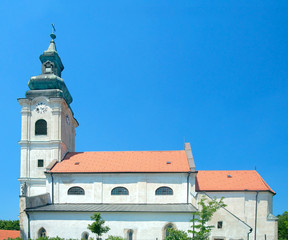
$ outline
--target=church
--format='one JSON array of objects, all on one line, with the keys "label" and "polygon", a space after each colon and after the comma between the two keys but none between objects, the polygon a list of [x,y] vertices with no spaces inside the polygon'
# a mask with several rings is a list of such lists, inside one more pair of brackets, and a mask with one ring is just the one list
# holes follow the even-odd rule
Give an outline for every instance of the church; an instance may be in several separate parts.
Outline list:
[{"label": "church", "polygon": [[67,239],[95,239],[95,235],[86,228],[92,222],[91,217],[95,212],[99,212],[111,230],[102,236],[103,240],[109,235],[120,236],[128,240],[163,240],[167,236],[169,227],[186,231],[191,228],[192,213],[199,210],[199,200],[204,196],[208,199],[224,197],[224,201],[227,206],[217,210],[209,224],[214,226],[210,236],[210,240],[238,240],[242,239],[277,240],[277,218],[272,215],[274,192],[255,170],[228,171],[203,171],[196,168],[190,144],[186,143],[181,150],[161,151],[143,151],[75,152],[75,130],[78,125],[71,107],[72,97],[61,75],[64,67],[55,45],[56,35],[52,33],[48,49],[40,56],[42,71],[40,75],[31,77],[28,84],[29,90],[18,101],[21,106],[21,157],[19,213],[21,235],[22,239],[35,239],[39,237],[59,237]]}]

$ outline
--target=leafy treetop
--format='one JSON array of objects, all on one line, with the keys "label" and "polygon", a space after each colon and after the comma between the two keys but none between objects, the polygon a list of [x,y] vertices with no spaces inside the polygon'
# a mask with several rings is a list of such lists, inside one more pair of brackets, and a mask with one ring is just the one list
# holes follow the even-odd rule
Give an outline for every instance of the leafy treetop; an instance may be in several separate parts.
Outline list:
[{"label": "leafy treetop", "polygon": [[178,230],[171,228],[169,230],[168,228],[169,235],[164,239],[167,240],[192,240],[192,238],[189,238],[187,233],[184,231]]},{"label": "leafy treetop", "polygon": [[19,221],[20,220],[0,220],[0,229],[3,230],[20,230]]},{"label": "leafy treetop", "polygon": [[102,234],[107,232],[111,229],[107,226],[104,226],[105,222],[104,218],[103,220],[100,213],[95,213],[95,214],[91,216],[91,220],[95,220],[94,221],[93,223],[88,225],[88,229],[92,232],[96,234],[98,238],[99,237],[103,235]]},{"label": "leafy treetop", "polygon": [[286,211],[281,215],[276,216],[278,217],[278,239],[281,240],[288,240],[288,212]]}]

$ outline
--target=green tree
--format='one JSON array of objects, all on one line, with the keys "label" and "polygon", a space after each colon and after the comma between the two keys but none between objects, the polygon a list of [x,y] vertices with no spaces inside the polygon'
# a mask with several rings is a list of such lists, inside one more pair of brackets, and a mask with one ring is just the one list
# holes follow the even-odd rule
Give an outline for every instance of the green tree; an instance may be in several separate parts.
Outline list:
[{"label": "green tree", "polygon": [[194,224],[191,226],[192,230],[188,230],[188,232],[193,234],[193,239],[196,240],[205,240],[209,239],[209,234],[210,236],[211,231],[214,226],[210,226],[206,224],[210,221],[215,212],[222,207],[226,206],[223,201],[223,197],[219,200],[215,199],[208,200],[208,199],[204,197],[200,200],[199,205],[201,206],[200,211],[193,213],[193,219],[190,221]]},{"label": "green tree", "polygon": [[91,215],[91,220],[95,220],[94,221],[93,223],[88,225],[88,228],[89,230],[97,235],[97,239],[102,236],[102,234],[107,232],[111,229],[107,226],[104,226],[105,222],[104,218],[103,220],[100,213],[95,213],[92,217]]},{"label": "green tree", "polygon": [[288,240],[288,212],[286,211],[281,215],[276,216],[278,217],[278,239],[281,240]]},{"label": "green tree", "polygon": [[187,233],[184,231],[178,230],[171,228],[168,229],[169,235],[164,239],[167,240],[190,240],[193,238],[189,238]]},{"label": "green tree", "polygon": [[20,220],[0,220],[0,229],[5,230],[20,230],[19,221]]}]

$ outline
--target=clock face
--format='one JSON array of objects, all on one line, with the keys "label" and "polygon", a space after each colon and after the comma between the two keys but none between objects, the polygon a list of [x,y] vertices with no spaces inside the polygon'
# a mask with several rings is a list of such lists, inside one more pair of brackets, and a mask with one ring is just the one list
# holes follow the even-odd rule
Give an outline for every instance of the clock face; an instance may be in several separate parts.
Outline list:
[{"label": "clock face", "polygon": [[36,108],[36,112],[40,114],[42,114],[46,112],[47,112],[48,107],[44,104],[46,103],[39,102],[38,104],[37,102]]},{"label": "clock face", "polygon": [[68,115],[66,115],[66,121],[69,126],[70,124],[70,119]]}]

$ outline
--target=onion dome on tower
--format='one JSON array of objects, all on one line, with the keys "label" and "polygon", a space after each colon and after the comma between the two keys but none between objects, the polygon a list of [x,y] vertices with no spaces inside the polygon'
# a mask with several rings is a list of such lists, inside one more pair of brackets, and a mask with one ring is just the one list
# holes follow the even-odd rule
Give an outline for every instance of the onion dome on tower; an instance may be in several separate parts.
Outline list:
[{"label": "onion dome on tower", "polygon": [[40,56],[40,60],[42,64],[42,72],[40,75],[31,77],[28,83],[30,90],[26,92],[26,98],[34,98],[38,96],[55,97],[63,97],[68,105],[72,102],[72,97],[68,90],[64,81],[61,77],[61,73],[64,68],[62,61],[57,52],[55,42],[56,35],[54,33],[55,29],[53,24],[53,30],[50,35],[51,39],[50,44],[47,50]]}]

